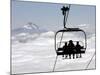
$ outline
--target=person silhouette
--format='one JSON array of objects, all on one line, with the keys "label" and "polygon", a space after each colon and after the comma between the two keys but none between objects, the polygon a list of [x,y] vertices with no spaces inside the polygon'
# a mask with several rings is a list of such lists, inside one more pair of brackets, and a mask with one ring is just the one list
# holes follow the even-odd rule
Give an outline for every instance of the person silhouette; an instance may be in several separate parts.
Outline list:
[{"label": "person silhouette", "polygon": [[74,53],[75,48],[74,44],[72,40],[69,40],[68,49],[69,59],[71,59],[71,53],[73,56],[73,60],[75,57],[75,51]]},{"label": "person silhouette", "polygon": [[[81,58],[82,57],[81,52],[82,47],[83,48],[79,43],[79,41],[77,41],[76,48],[77,53],[76,54],[76,58]],[[79,54],[80,54],[80,55],[79,56]]]},{"label": "person silhouette", "polygon": [[67,43],[66,41],[64,46],[63,47],[63,51],[64,49],[63,53],[65,56],[66,59],[67,57],[67,53],[68,55],[67,50],[68,50]]}]

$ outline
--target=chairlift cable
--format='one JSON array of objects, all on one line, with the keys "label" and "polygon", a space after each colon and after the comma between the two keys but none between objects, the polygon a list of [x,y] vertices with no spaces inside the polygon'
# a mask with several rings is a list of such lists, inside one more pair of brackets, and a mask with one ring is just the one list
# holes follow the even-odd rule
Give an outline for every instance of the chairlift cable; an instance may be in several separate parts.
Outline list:
[{"label": "chairlift cable", "polygon": [[58,56],[57,54],[55,61],[53,69],[53,73],[54,72],[56,65],[58,57]]},{"label": "chairlift cable", "polygon": [[92,57],[86,67],[85,70],[89,68],[88,67],[92,61],[94,56],[95,56],[96,52],[95,54],[95,51]]}]

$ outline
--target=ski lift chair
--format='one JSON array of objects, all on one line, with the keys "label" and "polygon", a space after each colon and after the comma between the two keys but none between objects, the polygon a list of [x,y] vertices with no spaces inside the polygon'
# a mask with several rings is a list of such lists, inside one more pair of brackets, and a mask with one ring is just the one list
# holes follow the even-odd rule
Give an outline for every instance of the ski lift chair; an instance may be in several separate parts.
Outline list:
[{"label": "ski lift chair", "polygon": [[[57,31],[55,35],[55,48],[57,55],[65,55],[64,52],[63,48],[57,46],[57,34],[61,33],[65,34],[63,33],[72,32],[82,32],[84,35],[84,45],[82,47],[81,51],[78,53],[84,54],[86,50],[87,44],[86,34],[82,29],[76,28],[65,28],[65,29]],[[67,42],[69,41],[61,41],[58,43],[62,44],[60,43],[64,42],[62,43]],[[79,42],[82,42],[83,44],[83,42],[79,40]],[[75,42],[77,42],[76,40]]]}]

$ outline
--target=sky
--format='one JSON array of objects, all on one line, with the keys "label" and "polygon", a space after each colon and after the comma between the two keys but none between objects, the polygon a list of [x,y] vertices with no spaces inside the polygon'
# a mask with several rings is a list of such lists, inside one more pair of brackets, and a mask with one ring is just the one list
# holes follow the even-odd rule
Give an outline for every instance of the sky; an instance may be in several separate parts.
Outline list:
[{"label": "sky", "polygon": [[[14,29],[22,27],[24,25],[25,25],[29,22],[31,22],[37,25],[38,25],[39,28],[42,28],[48,30],[55,30],[55,29],[57,30],[63,28],[63,17],[61,9],[63,5],[69,5],[67,4],[48,3],[35,2],[21,1],[12,0],[12,12],[11,10],[12,14],[12,29]],[[87,26],[91,31],[92,29],[94,33],[95,29],[94,31],[95,27],[95,6],[83,5],[73,5],[72,3],[69,13],[68,22],[66,26],[69,27],[79,27],[84,26],[82,27]]]}]

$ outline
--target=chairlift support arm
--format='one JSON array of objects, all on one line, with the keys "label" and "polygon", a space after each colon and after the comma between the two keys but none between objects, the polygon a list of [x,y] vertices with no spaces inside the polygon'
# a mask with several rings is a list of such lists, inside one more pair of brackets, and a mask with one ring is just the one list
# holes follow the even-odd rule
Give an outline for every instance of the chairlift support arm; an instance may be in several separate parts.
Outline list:
[{"label": "chairlift support arm", "polygon": [[[63,22],[64,28],[66,28],[66,24],[69,12],[70,8],[70,4],[69,7],[66,7],[64,6],[61,8],[63,16],[64,16],[64,18]],[[67,11],[67,16],[66,14]]]}]

